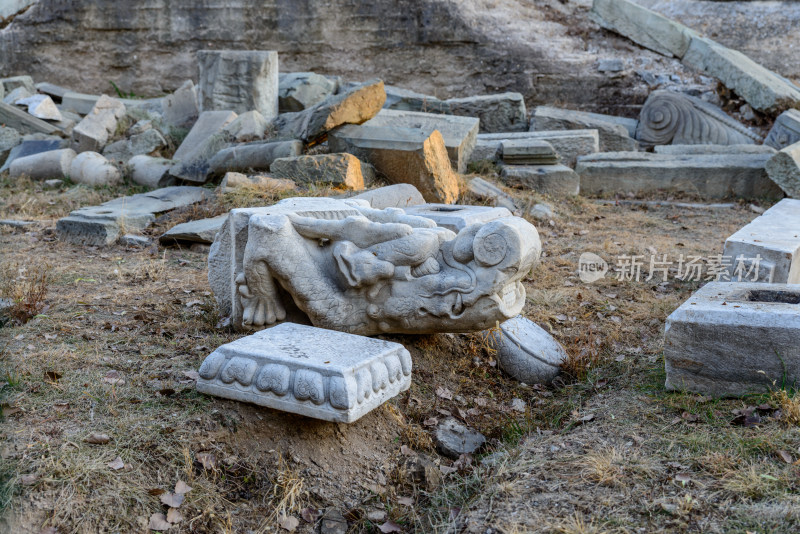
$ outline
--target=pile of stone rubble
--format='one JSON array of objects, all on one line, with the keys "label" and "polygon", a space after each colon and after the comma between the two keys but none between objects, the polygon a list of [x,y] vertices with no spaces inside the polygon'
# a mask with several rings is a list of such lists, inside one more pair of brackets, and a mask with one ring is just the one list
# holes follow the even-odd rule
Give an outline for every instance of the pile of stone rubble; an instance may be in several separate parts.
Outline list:
[{"label": "pile of stone rubble", "polygon": [[[75,210],[56,224],[61,238],[78,244],[148,243],[140,234],[159,214],[208,199],[212,182],[227,191],[247,186],[286,192],[318,184],[341,188],[343,199],[290,198],[273,206],[236,209],[225,216],[177,225],[161,237],[162,243],[189,241],[210,244],[209,279],[222,312],[238,330],[260,328],[287,320],[314,326],[283,325],[220,347],[202,363],[199,390],[334,421],[352,421],[408,387],[412,363],[400,345],[361,337],[375,334],[481,331],[502,322],[498,356],[501,366],[520,381],[548,382],[566,353],[544,330],[518,316],[526,299],[521,280],[538,260],[541,249],[536,229],[522,217],[514,199],[493,183],[480,178],[462,179],[470,165],[495,164],[504,185],[553,196],[685,192],[711,199],[800,197],[800,111],[800,88],[739,54],[626,0],[596,0],[593,13],[601,24],[648,48],[677,58],[726,84],[757,111],[777,117],[767,134],[740,123],[710,102],[688,94],[662,90],[652,91],[637,120],[538,105],[528,117],[522,94],[508,93],[443,100],[373,81],[354,83],[310,72],[279,74],[277,51],[199,51],[197,86],[189,80],[171,95],[145,100],[83,94],[21,76],[0,80],[0,159],[11,176],[103,186],[130,180],[153,191]],[[727,242],[732,252],[748,246],[771,267],[773,286],[708,285],[669,319],[667,339],[668,384],[689,388],[703,366],[688,360],[687,351],[701,358],[708,346],[692,328],[708,319],[698,309],[737,302],[735,317],[721,320],[741,332],[741,311],[786,318],[785,337],[775,336],[775,350],[792,356],[791,376],[800,377],[796,343],[797,327],[796,290],[778,285],[800,283],[800,207],[786,199]],[[494,202],[494,207],[453,205],[465,190]],[[536,205],[529,215],[547,218],[549,206]],[[373,190],[381,180],[395,185]],[[755,383],[750,374],[739,382]]]}]

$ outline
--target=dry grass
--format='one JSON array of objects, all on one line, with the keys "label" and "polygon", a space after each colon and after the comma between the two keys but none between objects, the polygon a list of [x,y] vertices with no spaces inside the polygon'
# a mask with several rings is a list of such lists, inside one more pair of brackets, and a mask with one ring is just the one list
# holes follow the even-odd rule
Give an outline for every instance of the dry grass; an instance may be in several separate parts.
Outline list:
[{"label": "dry grass", "polygon": [[796,392],[791,396],[786,390],[782,389],[773,393],[772,400],[780,407],[782,414],[782,419],[787,425],[794,426],[800,426],[800,391]]},{"label": "dry grass", "polygon": [[19,325],[24,324],[42,312],[46,304],[45,300],[48,289],[48,273],[51,266],[44,264],[34,264],[29,267],[19,265],[15,263],[0,265],[0,299],[6,299],[9,305],[0,310],[0,321],[4,315],[9,318],[13,323]]}]

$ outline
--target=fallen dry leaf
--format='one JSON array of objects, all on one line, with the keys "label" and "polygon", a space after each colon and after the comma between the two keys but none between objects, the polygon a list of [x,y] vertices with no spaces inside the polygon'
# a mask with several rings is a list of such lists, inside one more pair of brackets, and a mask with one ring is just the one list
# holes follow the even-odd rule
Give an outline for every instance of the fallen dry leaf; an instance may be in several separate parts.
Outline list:
[{"label": "fallen dry leaf", "polygon": [[403,529],[398,524],[391,521],[387,521],[378,527],[381,532],[385,534],[390,533],[403,532]]},{"label": "fallen dry leaf", "polygon": [[309,523],[315,523],[320,514],[319,510],[311,508],[304,508],[301,512],[301,516],[303,520]]},{"label": "fallen dry leaf", "polygon": [[414,499],[411,497],[399,497],[395,500],[400,504],[406,506],[413,506],[414,504]]},{"label": "fallen dry leaf", "polygon": [[148,528],[152,530],[163,531],[169,529],[172,525],[166,519],[165,515],[161,513],[156,513],[151,516]]},{"label": "fallen dry leaf", "polygon": [[87,443],[92,444],[105,444],[109,442],[111,438],[107,434],[101,433],[91,433],[83,440]]},{"label": "fallen dry leaf", "polygon": [[110,371],[103,377],[102,381],[108,383],[112,385],[121,385],[125,383],[124,379],[123,379],[121,374],[115,370]]},{"label": "fallen dry leaf", "polygon": [[57,528],[52,526],[47,526],[49,527],[43,527],[39,532],[39,534],[58,534],[58,532]]},{"label": "fallen dry leaf", "polygon": [[171,493],[165,493],[160,496],[160,501],[164,504],[170,507],[175,508],[179,508],[183,502],[185,498],[183,494],[178,494],[169,492]]},{"label": "fallen dry leaf", "polygon": [[196,460],[206,469],[211,469],[215,468],[216,464],[216,459],[214,454],[205,452],[197,452],[196,455]]},{"label": "fallen dry leaf", "polygon": [[278,525],[283,529],[289,532],[293,532],[299,525],[299,521],[296,517],[292,516],[287,516],[281,515],[278,519]]},{"label": "fallen dry leaf", "polygon": [[179,480],[176,484],[175,488],[174,493],[179,494],[184,494],[189,493],[192,489],[192,487],[188,486],[186,483],[181,480]]},{"label": "fallen dry leaf", "polygon": [[680,482],[684,485],[688,484],[691,480],[691,478],[689,474],[685,473],[680,473],[675,475],[674,479],[679,482]]},{"label": "fallen dry leaf", "polygon": [[200,377],[198,372],[196,371],[184,371],[183,374],[185,377],[191,380],[198,380]]},{"label": "fallen dry leaf", "polygon": [[170,508],[167,513],[166,520],[170,523],[175,524],[179,523],[184,519],[180,512],[175,508]]},{"label": "fallen dry leaf", "polygon": [[20,478],[20,483],[25,486],[29,486],[35,484],[38,478],[37,475],[33,474],[25,474],[27,475],[22,475]]},{"label": "fallen dry leaf", "polygon": [[155,496],[161,495],[165,493],[165,490],[160,488],[153,488],[148,490],[148,494]]},{"label": "fallen dry leaf", "polygon": [[793,459],[791,455],[786,451],[782,450],[778,450],[780,451],[777,451],[778,456],[786,463],[788,464],[792,464],[793,463]]},{"label": "fallen dry leaf", "polygon": [[453,398],[452,392],[448,389],[443,387],[440,387],[436,389],[436,395],[441,398],[447,400],[452,400]]},{"label": "fallen dry leaf", "polygon": [[124,468],[125,465],[121,458],[119,456],[107,464],[109,468],[113,469],[114,470],[118,470]]}]

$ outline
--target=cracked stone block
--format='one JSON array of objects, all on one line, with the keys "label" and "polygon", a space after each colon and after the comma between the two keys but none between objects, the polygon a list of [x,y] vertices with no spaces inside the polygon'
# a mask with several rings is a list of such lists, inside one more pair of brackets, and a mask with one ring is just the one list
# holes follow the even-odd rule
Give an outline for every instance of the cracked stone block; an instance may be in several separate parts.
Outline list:
[{"label": "cracked stone block", "polygon": [[570,168],[564,165],[505,165],[500,173],[503,181],[512,186],[517,186],[554,196],[567,196],[579,194],[581,187],[580,178],[578,174]]},{"label": "cracked stone block", "polygon": [[206,358],[200,367],[197,388],[199,392],[258,405],[327,421],[351,423],[410,387],[412,364],[410,354],[402,345],[382,340],[291,323],[284,323],[221,346]]},{"label": "cracked stone block", "polygon": [[468,117],[387,109],[383,109],[374,117],[365,123],[363,127],[393,127],[421,129],[429,133],[436,129],[442,134],[449,157],[454,168],[460,173],[466,172],[466,167],[476,143],[479,130],[480,120],[475,117]]},{"label": "cracked stone block", "polygon": [[446,103],[449,107],[449,113],[462,116],[475,117],[480,118],[480,131],[489,133],[523,131],[527,130],[527,114],[523,95],[515,92],[506,92],[506,93],[447,99]]},{"label": "cracked stone block", "polygon": [[278,53],[274,51],[242,50],[201,50],[196,53],[199,67],[198,98],[201,110],[231,110],[239,114],[256,109],[266,120],[273,120],[278,114]]},{"label": "cracked stone block", "polygon": [[664,351],[667,389],[686,391],[715,396],[738,396],[753,393],[765,393],[778,388],[797,388],[800,383],[800,346],[797,342],[800,337],[800,285],[747,283],[710,282],[695,293],[666,319]]},{"label": "cracked stone block", "polygon": [[731,257],[731,264],[728,269],[728,277],[733,281],[739,281],[739,273],[735,273],[738,263],[736,259],[741,256],[745,274],[753,269],[749,276],[742,276],[743,280],[792,284],[800,284],[800,200],[792,199],[784,199],[729,237],[725,243],[723,257]]}]

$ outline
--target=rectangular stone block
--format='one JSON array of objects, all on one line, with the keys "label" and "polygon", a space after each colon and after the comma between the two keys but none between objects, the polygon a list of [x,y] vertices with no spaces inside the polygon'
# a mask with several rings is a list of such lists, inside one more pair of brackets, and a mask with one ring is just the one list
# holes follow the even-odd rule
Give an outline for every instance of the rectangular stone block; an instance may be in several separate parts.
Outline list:
[{"label": "rectangular stone block", "polygon": [[[541,131],[489,134],[479,134],[473,155],[470,159],[470,163],[483,159],[495,161],[502,156],[501,145],[504,140],[512,140],[535,139],[545,141],[551,144],[561,158],[563,164],[574,167],[579,156],[595,153],[599,152],[599,135],[597,129],[585,129],[583,130],[563,130]],[[490,157],[494,153],[494,158]]]},{"label": "rectangular stone block", "polygon": [[549,142],[538,139],[527,138],[529,139],[517,139],[505,140],[501,142],[501,149],[503,162],[507,164],[516,165],[550,165],[557,164],[561,158]]},{"label": "rectangular stone block", "polygon": [[211,244],[227,218],[227,213],[216,217],[190,221],[176,225],[171,228],[159,237],[160,244],[167,245],[184,242]]},{"label": "rectangular stone block", "polygon": [[720,145],[702,144],[684,145],[686,144],[674,144],[672,145],[654,145],[654,152],[657,154],[682,155],[712,155],[735,154],[775,154],[776,150],[770,146],[749,144]]},{"label": "rectangular stone block", "polygon": [[525,131],[527,124],[527,113],[523,95],[515,92],[508,92],[498,94],[482,95],[460,98],[453,98],[446,100],[450,113],[456,115],[480,118],[480,131],[489,133]]},{"label": "rectangular stone block", "polygon": [[501,178],[506,184],[557,197],[578,195],[581,188],[581,180],[577,173],[565,165],[505,165],[501,172]]},{"label": "rectangular stone block", "polygon": [[765,166],[769,178],[781,188],[789,197],[796,198],[800,198],[800,141],[785,147],[772,156]]},{"label": "rectangular stone block", "polygon": [[711,396],[738,396],[751,393],[762,393],[781,388],[798,388],[800,382],[800,285],[710,282],[704,286],[667,318],[665,329],[665,347],[666,388],[672,390],[685,390]]},{"label": "rectangular stone block", "polygon": [[431,219],[439,226],[457,233],[462,229],[476,223],[482,224],[500,218],[513,216],[511,212],[505,207],[498,207],[467,205],[455,205],[431,203],[407,207],[403,210],[409,215],[414,215]]},{"label": "rectangular stone block", "polygon": [[416,128],[421,129],[427,133],[437,130],[442,134],[449,157],[454,168],[461,173],[466,172],[466,167],[477,140],[480,122],[478,118],[428,113],[383,109],[374,117],[362,125],[366,127],[387,127]]},{"label": "rectangular stone block", "polygon": [[212,192],[200,187],[174,186],[155,190],[151,192],[118,198],[97,206],[79,208],[57,222],[57,231],[60,238],[71,243],[95,246],[103,246],[113,243],[124,233],[134,233],[144,229],[155,220],[155,215],[199,202],[209,197]]},{"label": "rectangular stone block", "polygon": [[779,150],[795,143],[800,142],[800,110],[790,109],[780,114],[776,119],[765,140],[764,144]]},{"label": "rectangular stone block", "polygon": [[609,152],[580,157],[575,170],[580,176],[580,189],[582,194],[595,195],[626,193],[642,194],[664,191],[694,194],[711,199],[735,197],[746,198],[783,198],[783,191],[768,178],[764,167],[771,154],[709,155],[688,155],[684,156],[635,152]]},{"label": "rectangular stone block", "polygon": [[278,53],[274,51],[242,50],[199,50],[197,54],[199,71],[198,94],[201,111],[229,110],[239,113],[255,110],[260,112],[266,120],[271,120],[278,116],[278,98],[279,88],[278,65]]},{"label": "rectangular stone block", "polygon": [[689,47],[690,41],[695,32],[685,26],[629,0],[594,0],[590,17],[602,27],[615,32],[627,38],[644,47],[667,56],[683,57]]},{"label": "rectangular stone block", "polygon": [[254,404],[327,421],[349,423],[353,422],[410,387],[412,364],[410,354],[402,345],[382,340],[291,323],[281,324],[221,346],[205,359],[199,370],[197,390],[203,393]]},{"label": "rectangular stone block", "polygon": [[723,256],[731,258],[731,264],[728,270],[728,277],[733,281],[738,281],[737,264],[736,258],[743,256],[744,274],[753,269],[753,273],[748,276],[742,276],[743,279],[756,281],[792,284],[800,284],[800,200],[784,199],[729,237],[725,242]]},{"label": "rectangular stone block", "polygon": [[598,130],[600,150],[604,152],[617,151],[637,151],[638,143],[629,134],[628,125],[623,125],[612,119],[608,119],[601,115],[579,111],[546,106],[538,106],[535,110],[531,122],[530,131],[593,129]]},{"label": "rectangular stone block", "polygon": [[778,113],[788,108],[800,106],[800,88],[788,80],[764,67],[740,52],[725,47],[709,39],[694,36],[682,62],[718,79],[728,88],[734,91],[756,110],[771,114]]},{"label": "rectangular stone block", "polygon": [[[90,113],[102,95],[96,95],[84,94],[71,91],[67,91],[62,95],[61,109],[77,113],[81,115],[86,115]],[[114,98],[124,104],[126,108],[138,108],[150,111],[161,112],[162,98],[142,99],[130,99]]]},{"label": "rectangular stone block", "polygon": [[404,111],[409,111],[429,113],[450,113],[449,105],[444,101],[432,96],[419,93],[398,87],[389,85],[385,85],[385,91],[387,97],[383,108]]}]

